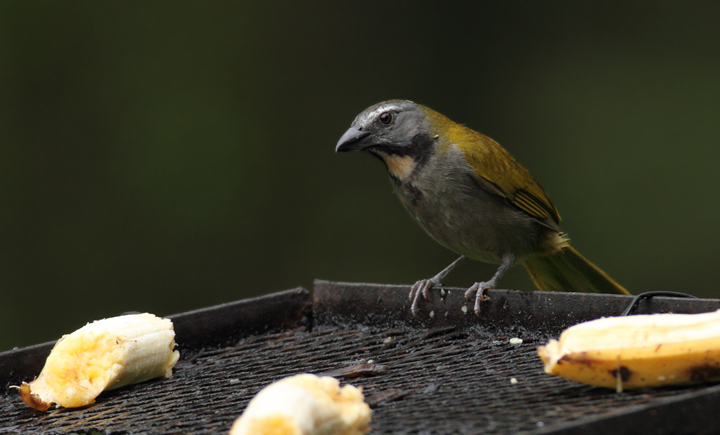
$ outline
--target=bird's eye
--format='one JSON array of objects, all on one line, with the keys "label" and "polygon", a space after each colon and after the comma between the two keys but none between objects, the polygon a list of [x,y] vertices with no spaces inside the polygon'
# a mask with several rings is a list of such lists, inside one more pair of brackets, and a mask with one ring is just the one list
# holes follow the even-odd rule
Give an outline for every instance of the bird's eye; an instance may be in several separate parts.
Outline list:
[{"label": "bird's eye", "polygon": [[383,112],[378,118],[378,119],[381,124],[388,125],[394,120],[394,114],[391,112]]}]

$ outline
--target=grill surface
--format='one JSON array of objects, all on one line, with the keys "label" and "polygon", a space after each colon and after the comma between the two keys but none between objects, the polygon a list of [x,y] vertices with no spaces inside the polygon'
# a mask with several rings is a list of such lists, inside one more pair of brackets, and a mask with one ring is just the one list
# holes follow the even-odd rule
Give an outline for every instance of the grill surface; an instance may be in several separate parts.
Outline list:
[{"label": "grill surface", "polygon": [[[308,327],[310,296],[306,291],[296,290],[173,317],[182,356],[171,379],[147,382],[103,393],[94,405],[80,409],[58,409],[44,414],[25,407],[14,390],[5,390],[0,407],[0,432],[43,433],[183,433],[225,433],[253,396],[264,386],[280,378],[303,372],[356,375],[363,371],[352,367],[373,362],[365,375],[342,381],[361,386],[373,410],[372,433],[610,433],[716,433],[720,427],[714,412],[720,404],[720,386],[706,386],[629,391],[618,394],[611,390],[589,387],[545,375],[535,349],[567,324],[585,316],[608,315],[626,306],[629,297],[493,291],[480,319],[459,310],[463,303],[460,291],[452,291],[445,301],[435,300],[424,307],[426,315],[432,310],[435,315],[424,323],[406,315],[409,307],[406,287],[349,285],[318,282],[315,287],[314,326]],[[641,310],[671,307],[684,313],[718,309],[718,300],[691,301],[663,298],[641,304]],[[43,346],[0,354],[0,371],[25,352],[36,360]],[[0,386],[33,378],[16,365],[14,372],[0,372]],[[232,318],[246,317],[243,328],[232,327]],[[520,346],[507,343],[512,336],[524,339]],[[554,315],[547,312],[550,303]]]}]

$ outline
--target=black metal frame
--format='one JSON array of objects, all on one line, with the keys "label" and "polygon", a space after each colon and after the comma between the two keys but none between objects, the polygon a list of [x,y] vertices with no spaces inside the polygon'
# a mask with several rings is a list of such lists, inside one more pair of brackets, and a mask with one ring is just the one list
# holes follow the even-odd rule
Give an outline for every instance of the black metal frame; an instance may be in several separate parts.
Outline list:
[{"label": "black metal frame", "polygon": [[[488,337],[504,336],[509,333],[533,337],[538,343],[547,337],[556,336],[565,328],[573,324],[603,316],[619,315],[632,300],[631,296],[490,290],[479,317],[473,313],[472,304],[464,300],[463,289],[447,288],[442,299],[439,291],[434,291],[431,300],[421,303],[419,319],[410,314],[409,286],[342,283],[316,281],[313,293],[301,288],[171,316],[182,358],[203,358],[196,355],[220,355],[231,351],[247,337],[271,335],[282,342],[283,334],[309,334],[317,330],[325,341],[332,341],[332,335],[361,330],[381,331],[386,335],[394,330],[412,341],[409,352],[424,349],[432,359],[432,340],[450,343],[448,350],[468,344],[452,345],[453,335],[462,335],[462,331],[482,331]],[[720,433],[720,419],[716,411],[720,406],[720,384],[679,389],[669,396],[660,395],[640,405],[623,406],[618,399],[618,410],[598,416],[591,413],[569,421],[551,422],[528,432],[542,434],[669,433]],[[0,386],[6,387],[4,400],[20,401],[15,392],[8,392],[7,387],[31,379],[39,373],[54,343],[46,343],[0,353]],[[696,313],[720,309],[720,300],[658,297],[640,302],[637,313],[675,312]],[[377,404],[388,398],[401,402],[408,391],[392,391],[393,376],[400,376],[392,367],[371,366],[347,371],[372,376],[377,375],[376,389],[368,388],[368,401]],[[42,420],[47,415],[28,409],[21,414],[25,425]],[[77,419],[67,433],[83,431],[81,411],[62,410],[68,416],[77,415]],[[19,429],[0,415],[0,434]],[[181,367],[189,367],[195,362],[187,360],[178,366],[173,382],[183,382]],[[442,426],[439,420],[428,421],[428,430]],[[134,387],[139,392],[162,383]],[[332,366],[341,362],[323,361],[319,366]],[[391,413],[392,408],[379,408],[376,413]],[[107,400],[111,401],[123,393],[112,393]],[[52,433],[66,433],[59,425]],[[283,367],[291,366],[293,361],[283,361]],[[608,393],[603,398],[607,401],[615,397]],[[189,429],[186,433],[209,433]],[[578,390],[581,395],[595,390]],[[244,391],[249,398],[256,391]],[[221,427],[231,418],[224,416]],[[542,373],[536,373],[537,379],[544,379]],[[285,352],[280,348],[278,360]],[[532,351],[533,347],[526,347],[524,352]],[[437,428],[436,433],[449,433]],[[95,426],[88,422],[87,430]],[[554,384],[545,384],[546,390]]]}]

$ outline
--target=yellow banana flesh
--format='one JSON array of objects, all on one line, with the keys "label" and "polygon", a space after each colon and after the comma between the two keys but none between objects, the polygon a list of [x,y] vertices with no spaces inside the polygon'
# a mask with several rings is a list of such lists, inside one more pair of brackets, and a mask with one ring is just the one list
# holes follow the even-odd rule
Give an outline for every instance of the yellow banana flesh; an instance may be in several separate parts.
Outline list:
[{"label": "yellow banana flesh", "polygon": [[339,381],[331,377],[320,377],[310,374],[301,374],[274,382],[260,391],[250,402],[241,416],[233,424],[229,435],[363,435],[370,431],[371,412],[364,399],[361,389],[350,385],[339,387]]},{"label": "yellow banana flesh", "polygon": [[60,339],[53,348],[40,375],[30,383],[23,383],[20,389],[21,398],[29,406],[44,412],[53,404],[69,408],[90,405],[102,391],[163,376],[170,378],[174,366],[179,358],[179,352],[173,350],[175,345],[173,325],[169,319],[163,319],[148,313],[122,316],[95,321]]},{"label": "yellow banana flesh", "polygon": [[603,318],[575,325],[565,330],[558,340],[552,340],[545,346],[537,347],[538,354],[544,363],[546,373],[586,384],[611,388],[618,390],[635,388],[702,383],[720,380],[720,311],[698,314],[658,314]]}]

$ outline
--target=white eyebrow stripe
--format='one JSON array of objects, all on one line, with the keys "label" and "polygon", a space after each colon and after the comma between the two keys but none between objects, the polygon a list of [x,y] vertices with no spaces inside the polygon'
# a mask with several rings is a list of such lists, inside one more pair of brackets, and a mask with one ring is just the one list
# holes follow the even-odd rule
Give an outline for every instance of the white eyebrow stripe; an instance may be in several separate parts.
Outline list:
[{"label": "white eyebrow stripe", "polygon": [[379,107],[372,112],[368,114],[368,119],[374,119],[382,113],[386,112],[390,110],[400,111],[400,106],[391,104],[387,105],[384,105],[380,107]]}]

